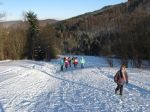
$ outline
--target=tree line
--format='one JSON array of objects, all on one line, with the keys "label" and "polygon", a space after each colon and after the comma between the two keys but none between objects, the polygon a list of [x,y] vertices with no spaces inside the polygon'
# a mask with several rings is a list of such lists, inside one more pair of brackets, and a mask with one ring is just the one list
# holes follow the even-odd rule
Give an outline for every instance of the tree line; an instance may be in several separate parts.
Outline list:
[{"label": "tree line", "polygon": [[[149,30],[150,22],[150,14],[147,8],[150,6],[150,5],[149,1],[143,2],[140,1],[135,3],[137,5],[132,5],[130,6],[126,3],[121,4],[111,7],[107,7],[109,8],[104,11],[100,12],[102,11],[87,14],[66,20],[61,22],[56,25],[58,33],[60,31],[61,36],[57,36],[62,40],[62,42],[66,41],[65,42],[64,46],[62,43],[62,47],[64,51],[67,51],[67,53],[81,54],[90,55],[104,56],[111,57],[116,57],[121,59],[122,63],[126,64],[131,60],[133,66],[140,67],[141,67],[142,63],[142,60],[150,60],[150,28]],[[66,46],[68,46],[69,49],[66,49]],[[128,10],[131,9],[133,10]]]},{"label": "tree line", "polygon": [[[30,11],[25,13],[25,19],[22,23],[17,25],[17,27],[11,27],[5,28],[7,27],[0,26],[0,60],[7,59],[20,59],[49,60],[56,57],[57,54],[78,54],[91,55],[113,57],[120,58],[122,62],[127,64],[129,60],[132,60],[133,67],[134,66],[140,67],[142,63],[142,60],[150,60],[150,28],[149,30],[150,22],[150,14],[148,9],[149,5],[149,1],[145,2],[147,3],[143,3],[138,6],[138,4],[129,6],[126,2],[115,6],[111,6],[103,8],[104,12],[100,10],[95,12],[68,19],[69,20],[60,21],[54,24],[48,24],[45,26],[40,26],[37,17],[35,13]],[[111,59],[107,61],[112,65]]]},{"label": "tree line", "polygon": [[45,26],[39,26],[39,22],[35,13],[31,11],[25,13],[25,21],[22,22],[17,24],[17,26],[13,27],[15,26],[6,27],[1,24],[0,29],[0,60],[11,59],[22,59],[41,60],[49,60],[56,57],[57,53],[57,50],[59,53],[59,51],[56,46],[56,41],[57,41],[54,37],[54,31],[50,24],[48,24]]}]

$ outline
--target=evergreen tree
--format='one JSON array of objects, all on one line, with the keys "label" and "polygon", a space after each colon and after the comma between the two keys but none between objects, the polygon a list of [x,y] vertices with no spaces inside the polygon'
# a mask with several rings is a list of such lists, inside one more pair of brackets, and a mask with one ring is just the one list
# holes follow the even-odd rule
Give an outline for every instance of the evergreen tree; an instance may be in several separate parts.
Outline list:
[{"label": "evergreen tree", "polygon": [[27,51],[28,59],[34,59],[34,50],[36,47],[37,49],[39,45],[40,47],[39,32],[39,26],[37,16],[34,12],[30,11],[28,12],[26,12],[26,18],[29,24],[28,35],[27,36],[28,40],[27,38],[27,44],[26,42],[27,46]]}]

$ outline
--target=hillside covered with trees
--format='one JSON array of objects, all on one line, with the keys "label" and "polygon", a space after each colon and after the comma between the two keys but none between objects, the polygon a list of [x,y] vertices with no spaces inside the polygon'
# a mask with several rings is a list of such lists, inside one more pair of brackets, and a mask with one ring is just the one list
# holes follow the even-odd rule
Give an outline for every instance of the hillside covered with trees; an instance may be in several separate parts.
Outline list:
[{"label": "hillside covered with trees", "polygon": [[7,59],[24,59],[26,58],[31,59],[35,59],[35,53],[34,51],[38,49],[42,50],[43,54],[41,59],[49,60],[52,58],[56,57],[57,54],[79,54],[92,55],[113,57],[117,57],[121,58],[124,63],[128,63],[128,59],[131,59],[135,65],[140,67],[142,59],[150,60],[150,20],[150,0],[128,0],[128,3],[122,3],[117,5],[107,6],[97,11],[91,12],[75,17],[65,20],[56,22],[49,24],[40,25],[37,16],[34,12],[27,12],[26,18],[23,22],[18,24],[14,28],[13,26],[5,27],[0,24],[0,39],[1,37],[0,46],[0,60]]},{"label": "hillside covered with trees", "polygon": [[88,13],[63,21],[59,22],[56,26],[61,35],[57,36],[62,39],[62,45],[64,49],[63,51],[65,51],[69,53],[84,54],[89,55],[102,55],[111,57],[113,56],[118,57],[122,59],[123,63],[127,63],[128,59],[131,59],[135,65],[140,66],[142,58],[143,59],[150,59],[150,27],[149,29],[150,23],[150,1],[146,0],[130,0],[126,3],[118,4],[119,5],[109,6],[105,7],[100,10],[93,12]]}]

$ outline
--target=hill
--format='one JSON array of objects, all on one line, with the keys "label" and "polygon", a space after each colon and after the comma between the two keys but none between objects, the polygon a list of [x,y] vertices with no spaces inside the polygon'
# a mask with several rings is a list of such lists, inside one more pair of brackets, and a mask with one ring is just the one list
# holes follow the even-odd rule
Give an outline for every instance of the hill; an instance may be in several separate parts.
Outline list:
[{"label": "hill", "polygon": [[[142,1],[138,3],[136,2],[130,3],[130,2],[118,4],[119,5],[114,5],[106,6],[99,10],[92,12],[87,13],[82,15],[71,18],[67,20],[61,21],[58,23],[66,25],[67,29],[67,30],[72,31],[80,30],[83,31],[92,31],[96,33],[96,29],[97,31],[98,29],[97,33],[98,32],[102,31],[107,32],[108,30],[114,32],[114,31],[118,30],[116,22],[118,21],[116,20],[123,20],[120,22],[123,22],[128,21],[128,16],[133,16],[137,14],[139,17],[141,14],[141,18],[143,17],[141,12],[143,12],[149,14],[150,14],[150,2],[147,0],[134,0],[137,1]],[[119,23],[121,24],[123,23]],[[107,28],[108,26],[108,29]]]},{"label": "hill", "polygon": [[[150,33],[150,28],[149,30],[150,22],[150,0],[128,0],[128,2],[115,5],[106,6],[101,9],[96,11],[83,14],[66,20],[60,21],[51,20],[53,24],[46,25],[46,23],[52,23],[48,21],[50,20],[39,21],[41,27],[37,30],[39,33],[36,38],[31,39],[29,33],[30,29],[29,25],[22,25],[23,22],[14,22],[6,23],[5,26],[11,26],[16,28],[6,28],[0,27],[1,36],[0,47],[1,47],[0,52],[0,59],[21,59],[29,57],[27,51],[31,51],[31,55],[33,53],[33,49],[29,48],[29,46],[35,49],[34,45],[30,43],[29,39],[33,40],[36,44],[41,46],[44,51],[45,49],[45,54],[44,59],[48,60],[52,57],[57,54],[77,54],[92,55],[112,57],[116,57],[121,59],[122,63],[127,64],[129,60],[132,60],[132,64],[137,67],[141,67],[142,60],[150,60],[150,37],[149,39]],[[16,26],[19,24],[17,28]]]},{"label": "hill", "polygon": [[80,69],[80,65],[76,68],[70,68],[64,72],[60,72],[59,59],[52,62],[38,62],[27,60],[10,61],[12,60],[0,62],[0,111],[3,112],[28,112],[62,112],[83,112],[87,111],[92,112],[128,112],[150,112],[150,101],[149,103],[150,95],[150,71],[148,70],[133,68],[128,68],[127,70],[129,77],[129,84],[124,87],[123,96],[115,95],[114,90],[117,85],[114,82],[113,78],[115,74],[119,69],[120,64],[115,62],[116,67],[110,68],[104,58],[95,57],[91,57],[85,56],[86,62],[87,62],[84,69]]},{"label": "hill", "polygon": [[[150,33],[149,29],[150,23],[149,21],[150,17],[150,1],[148,0],[133,0],[131,3],[130,0],[128,2],[119,4],[118,5],[108,6],[96,11],[87,13],[79,16],[75,17],[62,21],[57,22],[55,25],[56,28],[58,33],[57,37],[61,39],[62,40],[60,45],[62,45],[63,51],[70,53],[71,52],[78,54],[80,53],[84,54],[93,55],[106,55],[108,56],[115,55],[122,58],[127,59],[127,58],[134,59],[150,59],[149,54],[150,56],[149,45],[150,41],[149,37]],[[142,50],[141,47],[145,49]]]}]

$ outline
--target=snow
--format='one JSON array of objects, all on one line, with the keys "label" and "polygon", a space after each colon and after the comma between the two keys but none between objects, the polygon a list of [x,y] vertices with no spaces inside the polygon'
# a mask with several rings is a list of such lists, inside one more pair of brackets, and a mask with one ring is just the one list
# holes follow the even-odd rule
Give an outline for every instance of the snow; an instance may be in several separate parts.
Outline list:
[{"label": "snow", "polygon": [[[124,92],[123,96],[115,95],[114,92],[116,85],[113,80],[114,75],[118,70],[120,65],[119,61],[115,60],[114,63],[115,67],[111,68],[107,63],[107,61],[103,58],[96,57],[92,56],[84,56],[86,61],[85,69],[81,69],[79,65],[76,69],[72,67],[62,72],[60,70],[59,59],[49,62],[45,62],[39,61],[39,62],[27,60],[18,60],[14,61],[10,60],[2,61],[0,63],[0,112],[62,112],[150,112],[150,70],[146,69],[128,68],[127,70],[129,77],[129,84],[124,86]],[[78,56],[79,58],[82,56]]]}]

